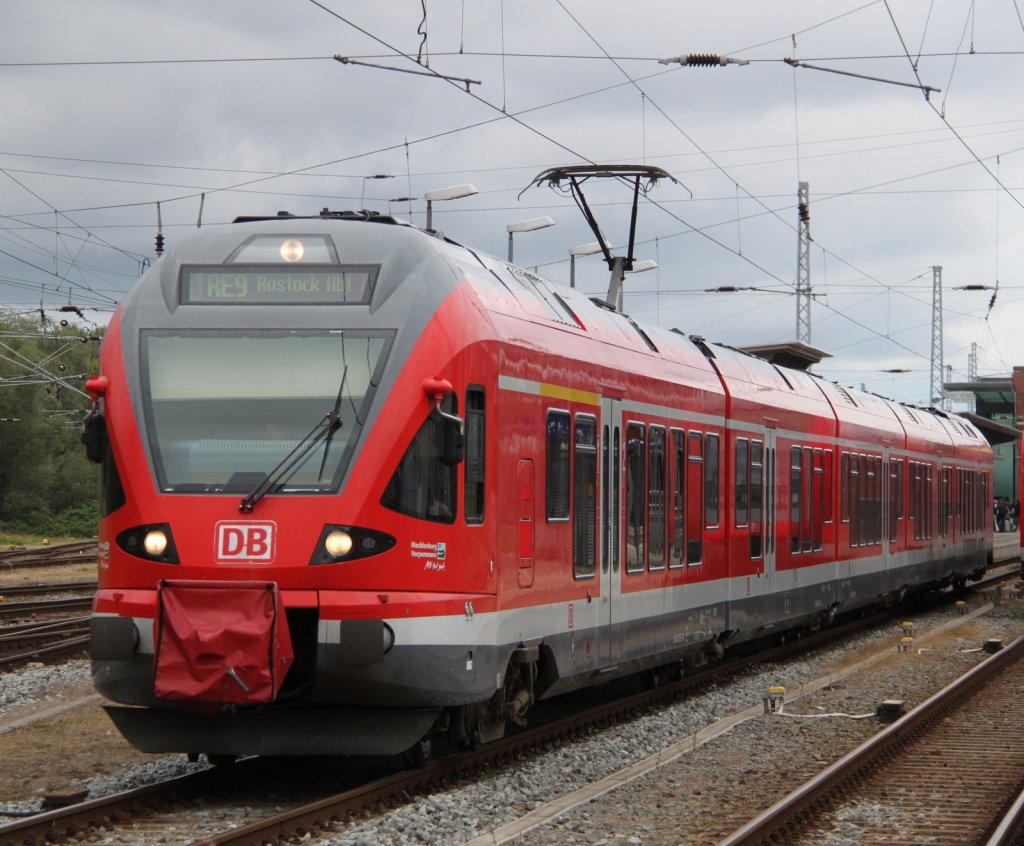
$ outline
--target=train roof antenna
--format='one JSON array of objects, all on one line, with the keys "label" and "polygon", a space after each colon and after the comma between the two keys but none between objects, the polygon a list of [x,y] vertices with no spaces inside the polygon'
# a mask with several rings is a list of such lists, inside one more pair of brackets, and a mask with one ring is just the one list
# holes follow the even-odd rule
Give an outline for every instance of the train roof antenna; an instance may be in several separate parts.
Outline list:
[{"label": "train roof antenna", "polygon": [[[633,269],[638,204],[641,193],[645,196],[662,178],[678,183],[669,173],[659,167],[644,165],[618,164],[599,165],[588,164],[550,168],[537,175],[527,188],[547,183],[551,188],[570,194],[584,215],[602,250],[611,274],[606,302],[618,311],[622,311],[622,285],[624,273]],[[629,235],[626,256],[612,256],[610,248],[584,195],[583,185],[592,178],[612,178],[631,186],[633,191]]]}]

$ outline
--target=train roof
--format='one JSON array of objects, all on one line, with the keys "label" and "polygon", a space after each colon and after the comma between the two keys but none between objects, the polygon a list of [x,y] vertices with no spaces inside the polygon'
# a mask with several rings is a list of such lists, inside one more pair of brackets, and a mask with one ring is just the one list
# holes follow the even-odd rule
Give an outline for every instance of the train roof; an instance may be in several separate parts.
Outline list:
[{"label": "train roof", "polygon": [[[388,303],[388,310],[423,317],[467,279],[486,313],[550,326],[616,348],[702,373],[699,380],[709,386],[717,380],[731,401],[764,408],[769,407],[834,419],[839,438],[861,427],[881,428],[902,436],[907,444],[936,442],[963,445],[984,444],[983,435],[968,421],[931,409],[915,408],[828,381],[808,372],[777,365],[748,352],[686,335],[680,331],[645,325],[584,293],[455,242],[438,232],[427,231],[393,216],[370,211],[323,211],[305,216],[282,211],[274,215],[238,217],[232,225],[203,228],[184,238],[145,275],[158,277],[158,285],[138,285],[127,298],[145,310],[160,299],[172,314],[183,301],[180,268],[187,265],[226,265],[258,234],[329,234],[337,263],[372,264],[380,268],[368,304],[370,315]],[[398,289],[408,287],[408,294],[389,302]],[[492,328],[501,333],[499,319]]]}]

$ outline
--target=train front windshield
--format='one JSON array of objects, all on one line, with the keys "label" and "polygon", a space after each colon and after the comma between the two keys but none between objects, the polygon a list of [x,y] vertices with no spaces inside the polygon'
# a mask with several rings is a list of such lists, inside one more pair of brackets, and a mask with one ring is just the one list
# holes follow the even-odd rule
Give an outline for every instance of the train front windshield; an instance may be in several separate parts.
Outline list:
[{"label": "train front windshield", "polygon": [[[312,492],[337,490],[387,357],[391,336],[379,333],[330,331],[165,333],[143,332],[141,348],[142,393],[149,445],[162,492],[246,493],[272,475],[272,492]],[[331,412],[336,412],[340,426],[328,426]],[[323,435],[310,449],[310,436]]]}]

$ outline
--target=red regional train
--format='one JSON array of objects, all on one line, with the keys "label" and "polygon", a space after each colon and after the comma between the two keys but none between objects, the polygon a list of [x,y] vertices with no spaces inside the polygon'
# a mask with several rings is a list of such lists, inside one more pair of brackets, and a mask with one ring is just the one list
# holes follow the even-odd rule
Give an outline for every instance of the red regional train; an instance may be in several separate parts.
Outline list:
[{"label": "red regional train", "polygon": [[92,678],[119,730],[142,751],[239,755],[426,753],[441,732],[462,747],[495,739],[541,699],[628,674],[697,665],[729,646],[785,629],[820,626],[835,614],[980,577],[992,557],[991,450],[977,429],[958,417],[899,404],[674,331],[639,324],[601,302],[389,216],[324,210],[319,216],[250,218],[192,233],[147,271],[123,302],[105,335],[82,442],[102,468],[99,582],[92,622]]}]

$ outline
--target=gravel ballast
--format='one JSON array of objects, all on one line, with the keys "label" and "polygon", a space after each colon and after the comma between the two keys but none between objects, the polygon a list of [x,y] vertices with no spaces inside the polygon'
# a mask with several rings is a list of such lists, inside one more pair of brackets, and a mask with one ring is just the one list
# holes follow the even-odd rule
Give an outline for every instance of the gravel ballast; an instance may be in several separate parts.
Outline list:
[{"label": "gravel ballast", "polygon": [[[714,843],[879,729],[877,720],[822,715],[872,713],[883,699],[904,699],[911,708],[985,657],[980,648],[985,639],[1000,638],[1007,644],[1024,631],[1024,602],[1011,601],[975,619],[959,618],[953,606],[914,617],[916,642],[910,651],[897,654],[898,628],[889,624],[810,657],[761,665],[672,706],[544,751],[522,756],[469,782],[468,778],[430,795],[415,796],[392,811],[364,816],[302,840],[312,846],[376,846],[433,844],[496,843],[494,831],[572,792],[683,741],[695,733],[753,705],[759,711],[724,734],[621,787],[575,807],[551,821],[516,836],[513,842],[527,846],[578,844],[649,846]],[[43,708],[72,697],[64,691],[88,692],[89,662],[77,661],[59,665],[27,668],[0,676],[0,727],[33,702]],[[178,755],[154,757],[84,781],[92,798],[133,788],[202,767]],[[874,650],[885,656],[876,665],[799,699],[799,691],[814,680],[859,661]],[[787,689],[784,714],[765,715],[760,707],[767,688],[779,685]],[[197,808],[188,839],[225,825],[224,818],[204,820]],[[37,799],[0,804],[0,816],[38,810]],[[926,636],[945,624],[948,630],[930,639]],[[59,767],[60,749],[53,749],[54,767]]]}]

